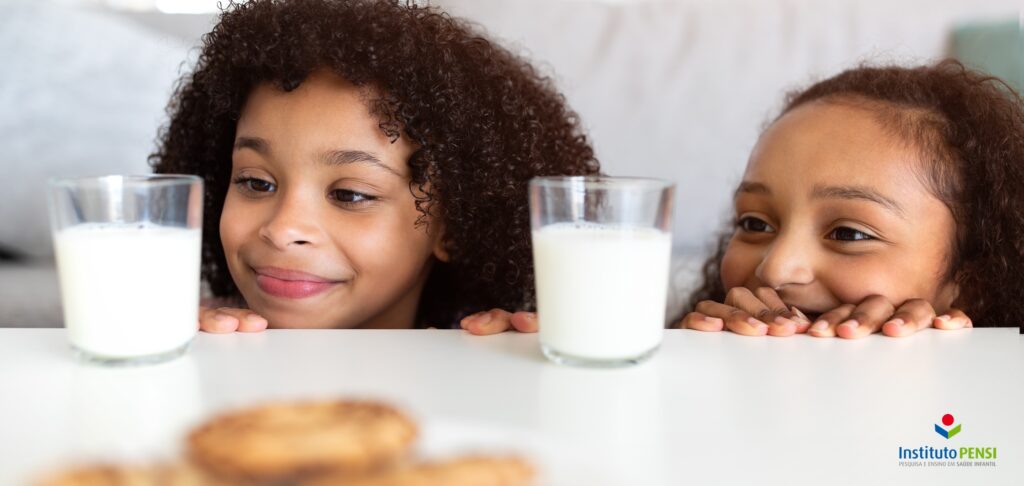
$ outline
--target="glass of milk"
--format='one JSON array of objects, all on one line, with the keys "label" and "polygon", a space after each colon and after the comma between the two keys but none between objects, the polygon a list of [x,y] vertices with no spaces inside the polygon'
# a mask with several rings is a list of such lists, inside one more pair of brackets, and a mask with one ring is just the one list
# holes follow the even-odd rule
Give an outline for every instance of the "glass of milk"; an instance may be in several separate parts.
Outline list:
[{"label": "glass of milk", "polygon": [[669,279],[672,207],[674,184],[656,179],[580,176],[576,177],[542,177],[531,180],[529,190],[540,341],[543,353],[555,363],[592,366],[620,366],[638,363],[650,357],[660,345],[663,335]]},{"label": "glass of milk", "polygon": [[200,249],[202,218],[203,181],[197,176],[176,175],[116,176],[50,180],[48,189],[50,216],[66,327],[71,344],[77,355],[85,361],[107,364],[127,364],[160,362],[182,355],[196,333],[200,292]]}]

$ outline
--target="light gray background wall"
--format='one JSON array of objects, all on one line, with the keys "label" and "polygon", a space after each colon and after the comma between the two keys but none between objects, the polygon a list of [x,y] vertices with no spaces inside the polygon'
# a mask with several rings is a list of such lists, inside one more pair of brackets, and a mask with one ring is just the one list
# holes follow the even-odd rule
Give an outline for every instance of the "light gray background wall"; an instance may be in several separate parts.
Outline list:
[{"label": "light gray background wall", "polygon": [[[783,93],[862,61],[924,62],[947,54],[951,32],[959,26],[986,20],[1022,18],[1020,0],[835,0],[680,0],[613,2],[594,0],[434,0],[436,4],[478,23],[504,44],[531,59],[554,78],[583,119],[607,174],[662,177],[678,182],[675,219],[676,301],[694,282],[694,271],[729,211],[730,196],[762,125],[778,111]],[[0,325],[58,325],[61,319],[52,261],[43,189],[47,177],[143,172],[174,81],[185,71],[200,36],[211,28],[214,16],[124,12],[97,7],[98,0],[9,0],[0,4],[0,125],[0,165],[7,183],[0,193],[0,246],[31,257],[19,264],[0,263]]]}]

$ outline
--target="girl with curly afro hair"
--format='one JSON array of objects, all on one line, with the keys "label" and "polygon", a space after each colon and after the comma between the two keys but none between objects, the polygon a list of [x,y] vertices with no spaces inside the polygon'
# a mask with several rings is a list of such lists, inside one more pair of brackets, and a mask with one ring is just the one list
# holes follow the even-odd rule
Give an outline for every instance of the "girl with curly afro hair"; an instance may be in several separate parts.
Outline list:
[{"label": "girl with curly afro hair", "polygon": [[[595,174],[600,170],[576,116],[546,78],[520,58],[492,42],[469,25],[434,8],[383,0],[256,0],[228,5],[204,43],[193,72],[182,78],[169,105],[170,123],[164,127],[151,162],[156,172],[198,174],[206,181],[202,274],[218,304],[202,308],[200,328],[214,332],[262,330],[266,327],[346,328],[450,326],[473,312],[489,309],[531,310],[534,304],[527,183],[534,176]],[[463,323],[471,332],[486,333],[496,311],[507,321],[511,314],[498,310],[473,316]],[[523,311],[510,320],[521,330],[535,330],[535,316]]]},{"label": "girl with curly afro hair", "polygon": [[707,331],[727,329],[740,334],[785,336],[803,332],[819,337],[859,338],[880,331],[888,336],[907,336],[922,328],[957,329],[974,326],[1017,326],[1024,323],[1024,116],[1024,100],[1002,81],[965,68],[955,60],[919,67],[863,67],[852,69],[791,95],[781,115],[765,130],[752,152],[743,179],[735,193],[735,228],[723,237],[716,255],[705,264],[703,286],[692,295],[682,326]]}]

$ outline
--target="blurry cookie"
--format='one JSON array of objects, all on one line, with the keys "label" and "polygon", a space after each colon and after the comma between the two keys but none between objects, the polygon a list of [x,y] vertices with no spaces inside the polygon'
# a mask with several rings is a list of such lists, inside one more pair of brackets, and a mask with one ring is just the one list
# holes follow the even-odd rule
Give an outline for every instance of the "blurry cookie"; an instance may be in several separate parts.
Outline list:
[{"label": "blurry cookie", "polygon": [[206,476],[196,468],[184,464],[180,465],[130,466],[100,465],[74,468],[49,477],[37,483],[38,486],[211,486],[218,484],[213,479]]},{"label": "blurry cookie", "polygon": [[187,445],[190,458],[209,471],[233,481],[286,481],[312,474],[330,473],[361,474],[391,465],[406,455],[417,434],[416,426],[411,420],[393,408],[380,403],[357,401],[325,401],[261,406],[222,415],[197,428],[189,435]]},{"label": "blurry cookie", "polygon": [[361,477],[341,476],[332,476],[322,477],[303,484],[307,486],[527,486],[535,484],[535,472],[530,464],[517,457],[500,457],[472,456],[440,462],[416,464],[392,469]]}]

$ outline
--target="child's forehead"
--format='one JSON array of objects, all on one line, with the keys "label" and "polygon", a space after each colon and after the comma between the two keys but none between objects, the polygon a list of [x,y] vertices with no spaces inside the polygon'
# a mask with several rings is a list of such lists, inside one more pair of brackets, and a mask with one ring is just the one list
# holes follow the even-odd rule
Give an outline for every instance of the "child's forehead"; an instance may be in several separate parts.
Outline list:
[{"label": "child's forehead", "polygon": [[[405,162],[415,146],[405,137],[394,140],[380,128],[381,120],[371,112],[367,97],[372,95],[371,88],[355,85],[331,73],[316,71],[292,90],[286,91],[271,83],[264,83],[256,87],[248,98],[236,126],[235,148],[254,148],[256,152],[292,160],[321,159],[323,154],[358,151],[392,164],[396,171],[405,171]],[[240,143],[247,140],[254,140],[259,143]]]},{"label": "child's forehead", "polygon": [[795,107],[781,116],[765,130],[762,138],[779,138],[783,141],[795,139],[799,141],[805,139],[838,139],[854,141],[870,147],[872,141],[880,138],[888,140],[896,138],[891,130],[887,129],[880,120],[877,110],[868,105],[833,101],[819,100]]},{"label": "child's forehead", "polygon": [[916,176],[921,165],[921,152],[915,144],[908,143],[882,124],[877,116],[869,110],[851,105],[828,103],[809,103],[790,111],[774,122],[762,135],[751,154],[745,175],[746,180],[755,179],[767,182],[780,180],[792,183],[801,181],[824,182],[836,180],[855,181],[864,184],[895,182],[905,183],[907,178]]},{"label": "child's forehead", "polygon": [[379,95],[375,87],[355,85],[344,78],[329,71],[314,70],[296,86],[289,90],[282,89],[280,82],[268,80],[257,83],[247,94],[243,112],[262,107],[270,109],[279,109],[279,105],[285,104],[289,105],[306,104],[316,108],[320,105],[324,110],[346,107],[368,117],[371,115],[370,102]]},{"label": "child's forehead", "polygon": [[788,141],[799,142],[831,143],[845,149],[869,150],[890,147],[919,149],[937,135],[936,128],[945,122],[943,115],[924,109],[897,105],[886,101],[853,96],[834,96],[804,103],[788,110],[766,129],[760,139],[769,139],[775,144]]},{"label": "child's forehead", "polygon": [[922,152],[918,145],[907,140],[881,122],[877,115],[860,107],[840,104],[822,103],[811,103],[793,109],[767,128],[752,152],[748,170],[757,170],[768,164],[773,171],[778,166],[801,172],[819,172],[823,170],[841,170],[861,172],[869,170],[883,171],[913,168],[921,164]]}]

